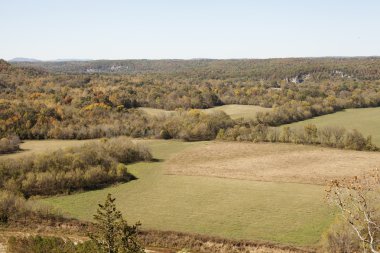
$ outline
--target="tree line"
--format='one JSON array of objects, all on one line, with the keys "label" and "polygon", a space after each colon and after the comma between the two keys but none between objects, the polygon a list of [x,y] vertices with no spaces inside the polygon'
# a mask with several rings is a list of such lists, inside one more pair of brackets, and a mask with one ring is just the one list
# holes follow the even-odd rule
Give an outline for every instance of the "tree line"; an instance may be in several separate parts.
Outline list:
[{"label": "tree line", "polygon": [[355,130],[347,131],[345,128],[341,127],[330,126],[317,128],[317,126],[310,124],[303,127],[293,128],[286,126],[281,128],[271,127],[261,124],[256,125],[244,124],[240,124],[225,130],[223,129],[218,132],[217,139],[221,140],[234,141],[266,142],[275,142],[290,143],[312,145],[318,145],[335,148],[368,151],[378,151],[379,149],[372,141],[371,136],[364,137],[359,131]]},{"label": "tree line", "polygon": [[[318,129],[315,125],[308,125],[303,128],[274,127],[265,120],[262,120],[263,114],[258,113],[257,117],[252,120],[232,120],[226,113],[219,111],[208,113],[196,109],[188,110],[178,110],[169,115],[153,116],[148,115],[139,110],[131,110],[127,113],[115,112],[95,109],[81,113],[91,116],[76,117],[73,115],[61,123],[57,121],[53,124],[43,124],[44,120],[37,119],[36,127],[29,129],[14,129],[22,138],[55,139],[89,139],[107,137],[113,137],[123,135],[133,137],[143,137],[163,139],[181,139],[185,141],[198,141],[219,139],[220,140],[266,142],[280,142],[302,144],[307,144],[346,149],[375,151],[379,149],[373,144],[370,136],[364,136],[356,130],[348,131],[341,127],[323,127]],[[24,110],[28,107],[18,107],[18,110]]]}]

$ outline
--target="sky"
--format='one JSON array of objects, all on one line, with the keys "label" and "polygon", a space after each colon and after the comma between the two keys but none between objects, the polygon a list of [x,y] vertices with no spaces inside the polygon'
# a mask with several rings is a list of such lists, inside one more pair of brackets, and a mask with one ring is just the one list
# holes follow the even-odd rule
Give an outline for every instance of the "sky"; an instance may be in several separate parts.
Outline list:
[{"label": "sky", "polygon": [[36,58],[44,60],[65,59],[141,59],[246,58],[320,57],[325,56],[369,56],[380,55],[380,0],[228,0],[112,0],[0,0],[0,58],[7,59],[18,57]]}]

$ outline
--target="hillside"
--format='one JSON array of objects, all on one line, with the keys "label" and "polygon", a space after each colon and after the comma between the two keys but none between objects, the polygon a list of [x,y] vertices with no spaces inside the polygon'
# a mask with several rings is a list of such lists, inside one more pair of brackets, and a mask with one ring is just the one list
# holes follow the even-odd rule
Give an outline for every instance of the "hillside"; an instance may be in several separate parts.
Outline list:
[{"label": "hillside", "polygon": [[15,66],[1,59],[0,60],[0,89],[4,89],[6,90],[1,90],[6,92],[10,90],[15,90],[17,86],[21,86],[22,85],[31,83],[33,79],[37,77],[43,76],[47,73],[45,71],[31,67],[21,67]]}]

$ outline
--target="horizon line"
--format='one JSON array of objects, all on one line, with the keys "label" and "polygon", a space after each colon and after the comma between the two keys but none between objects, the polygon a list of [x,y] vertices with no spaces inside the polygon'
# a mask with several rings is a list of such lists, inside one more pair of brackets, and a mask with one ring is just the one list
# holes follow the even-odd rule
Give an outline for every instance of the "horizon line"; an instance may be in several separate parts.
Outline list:
[{"label": "horizon line", "polygon": [[[311,59],[334,58],[380,58],[380,55],[358,55],[356,56],[301,56],[279,57],[262,57],[264,58],[256,57],[258,58],[250,57],[214,58],[201,57],[189,58],[106,58],[90,59],[82,58],[84,59],[78,58],[69,58],[47,59],[41,59],[29,57],[16,57],[8,59],[0,58],[8,62],[28,62],[28,59],[31,63],[36,62],[78,62],[101,61],[117,61],[140,60],[156,61],[165,60],[176,60],[180,61],[203,60],[263,60],[286,59]],[[25,61],[21,60],[24,59]]]}]

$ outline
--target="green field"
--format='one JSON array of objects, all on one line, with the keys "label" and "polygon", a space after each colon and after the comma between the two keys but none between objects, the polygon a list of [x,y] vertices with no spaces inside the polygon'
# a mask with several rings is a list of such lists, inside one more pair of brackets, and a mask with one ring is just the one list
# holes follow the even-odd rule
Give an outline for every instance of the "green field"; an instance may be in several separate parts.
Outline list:
[{"label": "green field", "polygon": [[380,107],[375,108],[371,108],[349,109],[339,112],[327,115],[317,117],[307,120],[290,124],[288,125],[292,127],[296,127],[303,126],[307,124],[314,124],[318,126],[341,126],[347,129],[356,129],[365,135],[371,135],[375,144],[380,146]]},{"label": "green field", "polygon": [[[257,112],[262,112],[269,111],[272,109],[258,106],[250,105],[237,105],[233,104],[235,105],[225,105],[207,109],[203,109],[200,111],[203,111],[207,113],[209,113],[217,111],[223,111],[233,119],[243,118],[250,119],[254,118]],[[174,111],[169,111],[160,109],[141,107],[140,110],[141,110],[152,116],[167,115],[174,113]]]},{"label": "green field", "polygon": [[165,165],[170,157],[183,151],[208,145],[208,142],[188,142],[152,140],[142,141],[151,148],[154,155],[161,162],[143,163],[138,163],[129,166],[130,171],[139,178],[135,181],[100,190],[81,193],[68,196],[54,197],[43,199],[43,202],[51,204],[70,216],[86,220],[91,220],[99,202],[103,201],[108,193],[112,193],[117,199],[117,204],[130,222],[141,220],[144,229],[171,230],[204,234],[236,239],[261,240],[297,245],[306,246],[315,244],[334,218],[324,199],[324,187],[307,184],[264,182],[212,177],[173,175],[165,175]]}]

